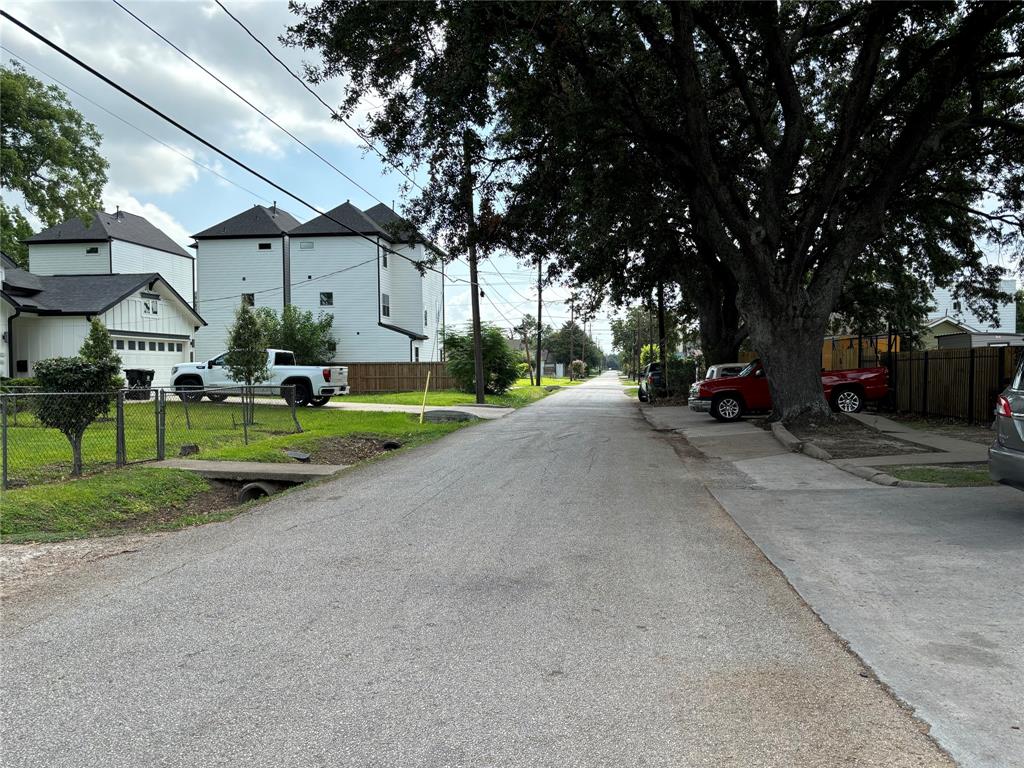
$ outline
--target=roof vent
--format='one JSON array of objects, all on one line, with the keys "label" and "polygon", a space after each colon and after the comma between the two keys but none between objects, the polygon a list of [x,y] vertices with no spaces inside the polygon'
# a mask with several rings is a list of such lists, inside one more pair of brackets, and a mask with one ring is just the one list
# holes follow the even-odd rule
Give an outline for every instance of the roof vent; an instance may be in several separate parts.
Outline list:
[{"label": "roof vent", "polygon": [[119,221],[123,221],[124,220],[124,216],[123,212],[120,211],[119,204],[116,208],[115,219]]},{"label": "roof vent", "polygon": [[273,215],[276,216],[277,214],[277,210],[276,201],[277,200],[273,201],[272,210]]}]

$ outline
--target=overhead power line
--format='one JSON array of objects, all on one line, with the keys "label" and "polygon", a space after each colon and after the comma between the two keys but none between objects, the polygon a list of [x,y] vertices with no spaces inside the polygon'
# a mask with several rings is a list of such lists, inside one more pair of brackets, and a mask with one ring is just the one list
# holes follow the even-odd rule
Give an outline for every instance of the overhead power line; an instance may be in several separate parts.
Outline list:
[{"label": "overhead power line", "polygon": [[385,162],[407,179],[414,186],[423,192],[423,187],[395,162],[388,157],[359,129],[353,125],[331,105],[326,101],[301,77],[297,74],[275,53],[219,0],[215,0],[218,6],[294,79],[325,107],[331,112],[333,116],[352,131]]},{"label": "overhead power line", "polygon": [[[327,273],[306,279],[290,283],[290,287],[295,287],[352,270],[370,263],[376,260],[376,256],[361,262]],[[210,298],[204,298],[200,297],[202,304],[227,300],[237,300],[240,294],[230,294],[232,295]],[[248,292],[255,296],[262,294],[283,291],[283,287],[276,287],[272,288]]]},{"label": "overhead power line", "polygon": [[382,204],[383,202],[365,187],[335,165],[329,160],[257,106],[201,63],[124,5],[118,0],[111,1],[138,22],[149,30],[161,40],[187,59],[244,103],[348,181],[373,199]]},{"label": "overhead power line", "polygon": [[26,59],[21,55],[0,44],[2,50],[70,92],[75,94],[86,101],[142,134],[224,181],[253,196],[268,203],[272,201],[253,191],[241,185],[214,169],[197,160],[181,150],[155,136],[97,102]]},{"label": "overhead power line", "polygon": [[4,18],[119,92],[192,138],[275,189],[286,195],[315,213],[337,224],[353,235],[369,242],[382,251],[403,259],[426,270],[441,274],[454,282],[470,283],[470,281],[445,275],[441,270],[431,267],[385,245],[325,212],[296,193],[286,188],[184,125],[112,79],[18,19],[5,10],[0,9],[0,17]]}]

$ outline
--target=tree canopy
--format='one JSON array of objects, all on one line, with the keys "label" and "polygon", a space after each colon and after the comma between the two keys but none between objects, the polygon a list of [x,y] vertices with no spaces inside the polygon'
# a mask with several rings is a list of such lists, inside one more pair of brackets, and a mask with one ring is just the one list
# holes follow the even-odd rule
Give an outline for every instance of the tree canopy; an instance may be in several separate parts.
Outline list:
[{"label": "tree canopy", "polygon": [[[94,125],[90,123],[70,104],[64,91],[54,85],[47,85],[26,73],[18,63],[0,67],[0,187],[20,195],[29,211],[49,227],[76,216],[91,220],[91,214],[101,206],[100,197],[106,178],[108,164],[99,151],[101,137]],[[2,211],[3,247],[6,253],[20,263],[25,263],[26,250],[19,240],[24,235],[27,222],[19,209],[5,204]]]}]

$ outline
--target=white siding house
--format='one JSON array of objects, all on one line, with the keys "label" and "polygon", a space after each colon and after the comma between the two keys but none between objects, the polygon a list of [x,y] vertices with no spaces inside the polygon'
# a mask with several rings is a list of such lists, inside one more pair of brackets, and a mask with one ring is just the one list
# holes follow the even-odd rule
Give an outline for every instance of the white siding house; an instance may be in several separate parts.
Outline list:
[{"label": "white siding house", "polygon": [[[381,205],[364,212],[347,202],[326,214],[301,225],[295,222],[285,230],[284,211],[257,206],[196,235],[199,280],[198,309],[209,324],[197,336],[197,359],[205,359],[224,351],[227,332],[239,304],[244,300],[257,307],[268,306],[279,312],[286,303],[316,313],[332,314],[336,362],[440,361],[440,337],[444,321],[444,281],[439,271],[416,268],[427,259],[426,245],[413,233],[401,233],[402,221],[391,209]],[[273,226],[282,228],[272,237],[268,216],[276,216]]]},{"label": "white siding house", "polygon": [[288,301],[288,230],[298,225],[297,219],[276,206],[270,207],[256,206],[194,235],[198,278],[197,309],[208,324],[196,335],[196,360],[208,360],[226,351],[228,329],[243,298],[254,307],[268,307],[279,313]]},{"label": "white siding house", "polygon": [[99,317],[112,335],[115,351],[121,356],[123,368],[153,369],[155,386],[169,385],[171,366],[192,360],[192,342],[195,331],[203,322],[186,300],[157,273],[40,276],[18,269],[12,263],[4,262],[1,304],[4,308],[5,330],[5,375],[13,377],[32,376],[38,360],[77,355],[88,333],[91,317]]},{"label": "white siding house", "polygon": [[118,210],[114,213],[96,212],[88,224],[76,218],[46,229],[26,240],[29,251],[29,272],[40,276],[158,272],[173,289],[190,304],[194,303],[195,277],[194,257],[143,217]]},{"label": "white siding house", "polygon": [[[933,293],[932,300],[935,307],[927,316],[926,324],[934,326],[945,320],[949,320],[966,330],[974,332],[989,332],[1007,334],[1016,334],[1016,302],[1012,299],[997,306],[997,323],[981,319],[969,310],[965,302],[957,301],[949,289],[936,288]],[[1001,280],[1000,289],[1012,297],[1017,291],[1016,279]]]}]

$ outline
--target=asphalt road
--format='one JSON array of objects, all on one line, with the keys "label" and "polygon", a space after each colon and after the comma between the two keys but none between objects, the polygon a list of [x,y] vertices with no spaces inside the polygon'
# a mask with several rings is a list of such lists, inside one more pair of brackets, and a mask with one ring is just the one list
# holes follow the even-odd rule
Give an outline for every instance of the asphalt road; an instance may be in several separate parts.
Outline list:
[{"label": "asphalt road", "polygon": [[696,461],[668,435],[652,431],[612,376],[557,394],[501,420],[475,425],[429,446],[347,472],[337,480],[279,498],[233,521],[184,531],[137,552],[107,559],[54,590],[7,607],[2,650],[2,764],[6,766],[634,766],[951,766],[915,722],[831,634],[704,489],[691,467]]}]

